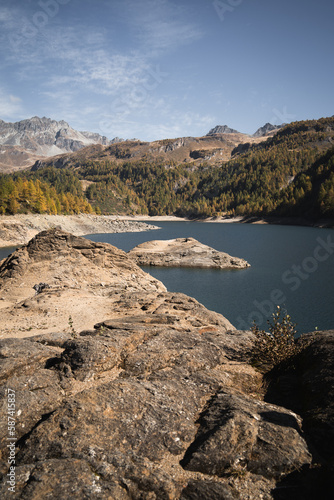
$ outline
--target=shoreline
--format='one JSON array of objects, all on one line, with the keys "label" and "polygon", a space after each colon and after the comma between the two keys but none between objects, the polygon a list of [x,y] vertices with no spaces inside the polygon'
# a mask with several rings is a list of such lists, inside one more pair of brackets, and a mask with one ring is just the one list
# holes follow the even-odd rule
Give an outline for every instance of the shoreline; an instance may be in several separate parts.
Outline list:
[{"label": "shoreline", "polygon": [[18,214],[16,215],[0,215],[0,248],[19,246],[25,244],[39,232],[54,227],[58,227],[77,236],[83,236],[88,234],[107,233],[139,232],[160,229],[153,223],[166,222],[191,222],[214,223],[265,224],[290,225],[323,228],[334,228],[334,219],[324,219],[316,221],[310,221],[306,219],[295,217],[284,218],[280,217],[265,217],[241,216],[228,218],[224,217],[195,218],[179,217],[172,215],[157,216],[139,215],[95,215],[89,214],[67,215],[27,214]]},{"label": "shoreline", "polygon": [[320,219],[317,221],[312,221],[299,217],[276,217],[272,216],[264,217],[249,216],[223,217],[218,218],[214,217],[202,218],[195,218],[179,217],[171,215],[165,216],[161,216],[135,215],[131,216],[125,215],[120,216],[109,216],[119,220],[138,221],[165,222],[163,221],[187,222],[223,223],[261,224],[291,225],[324,228],[334,228],[334,219]]},{"label": "shoreline", "polygon": [[87,214],[71,215],[22,214],[18,214],[11,216],[0,216],[0,248],[19,246],[26,244],[38,233],[45,230],[57,227],[76,236],[83,236],[88,234],[101,233],[116,233],[149,231],[159,229],[156,225],[150,224],[137,220],[126,219],[121,219],[117,216],[108,216]]}]

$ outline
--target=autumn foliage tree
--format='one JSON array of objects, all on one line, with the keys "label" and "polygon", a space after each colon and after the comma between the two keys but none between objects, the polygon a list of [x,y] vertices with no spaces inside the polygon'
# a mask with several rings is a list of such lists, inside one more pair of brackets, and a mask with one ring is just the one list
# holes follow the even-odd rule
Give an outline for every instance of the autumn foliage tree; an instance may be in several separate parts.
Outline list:
[{"label": "autumn foliage tree", "polygon": [[44,213],[56,215],[61,214],[92,213],[93,209],[86,199],[83,195],[74,195],[70,192],[57,192],[56,188],[45,181],[38,179],[29,179],[18,176],[14,177],[7,175],[2,175],[0,178],[0,214],[7,214],[14,215],[18,213]]}]

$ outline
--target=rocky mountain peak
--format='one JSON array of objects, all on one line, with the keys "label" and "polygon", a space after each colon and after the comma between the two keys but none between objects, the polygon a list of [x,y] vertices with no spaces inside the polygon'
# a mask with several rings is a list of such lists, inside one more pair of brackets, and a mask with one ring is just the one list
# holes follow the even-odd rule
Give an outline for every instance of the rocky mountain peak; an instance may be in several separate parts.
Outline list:
[{"label": "rocky mountain peak", "polygon": [[284,126],[286,124],[278,125],[272,125],[272,124],[268,122],[263,126],[258,129],[253,135],[253,137],[262,137],[269,134],[270,133],[278,130]]},{"label": "rocky mountain peak", "polygon": [[[2,154],[6,154],[8,163],[24,161],[24,164],[17,164],[16,167],[24,167],[31,157],[31,165],[36,160],[36,156],[43,158],[65,153],[70,153],[92,144],[110,145],[116,142],[121,142],[123,139],[118,139],[111,140],[97,133],[89,132],[81,132],[74,129],[64,120],[57,121],[46,117],[42,117],[34,116],[34,117],[13,123],[7,123],[0,120],[0,143]],[[25,154],[24,159],[19,159],[18,151],[24,150]]]},{"label": "rocky mountain peak", "polygon": [[206,135],[209,136],[216,134],[229,134],[240,133],[240,132],[227,126],[228,125],[217,125],[209,131]]}]

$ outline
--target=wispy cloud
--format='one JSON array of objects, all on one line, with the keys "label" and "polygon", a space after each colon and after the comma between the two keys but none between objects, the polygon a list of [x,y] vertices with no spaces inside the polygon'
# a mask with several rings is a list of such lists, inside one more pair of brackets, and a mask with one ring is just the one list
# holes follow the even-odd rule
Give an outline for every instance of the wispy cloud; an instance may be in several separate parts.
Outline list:
[{"label": "wispy cloud", "polygon": [[100,120],[99,127],[100,133],[110,136],[117,131],[117,135],[124,137],[129,137],[128,130],[132,131],[131,137],[146,138],[150,140],[168,138],[175,138],[183,136],[185,130],[189,130],[191,135],[198,136],[202,135],[212,128],[212,124],[216,122],[216,118],[210,115],[201,115],[195,112],[189,111],[185,113],[170,110],[162,99],[159,103],[157,100],[155,112],[151,116],[152,120],[147,120],[145,116],[131,114],[133,113],[118,115],[108,114],[100,115],[104,117]]},{"label": "wispy cloud", "polygon": [[185,7],[172,2],[168,0],[145,0],[140,2],[132,0],[127,0],[123,3],[127,5],[126,11],[128,12],[127,20],[132,26],[135,31],[137,38],[142,45],[142,48],[152,55],[156,55],[160,53],[200,39],[204,35],[197,25],[184,21],[185,17]]},{"label": "wispy cloud", "polygon": [[12,118],[13,116],[18,117],[22,111],[22,102],[20,98],[14,95],[8,93],[2,88],[0,88],[0,118]]},{"label": "wispy cloud", "polygon": [[0,22],[6,24],[13,21],[13,10],[9,8],[2,6],[0,8]]},{"label": "wispy cloud", "polygon": [[[25,36],[35,13],[32,3],[13,3],[6,0],[6,7],[0,8],[0,26],[3,30],[0,36],[4,49],[1,61],[2,68],[10,68],[11,79],[22,85],[21,89],[30,86],[38,100],[30,102],[28,109],[39,108],[33,112],[68,120],[71,125],[87,129],[89,121],[95,129],[102,129],[101,123],[108,124],[108,130],[100,130],[108,135],[139,136],[154,137],[165,131],[168,136],[178,135],[183,125],[191,123],[194,117],[178,117],[179,126],[173,125],[172,113],[167,114],[167,95],[157,90],[160,85],[168,93],[166,83],[168,76],[163,69],[163,55],[180,46],[198,40],[202,35],[196,25],[188,21],[183,7],[168,0],[114,0],[112,8],[118,8],[117,17],[119,22],[112,31],[107,25],[97,26],[84,24],[83,20],[74,22],[69,18],[58,16],[49,19],[47,24]],[[7,116],[17,112],[24,103],[10,101],[10,97],[0,94],[0,103]],[[148,123],[154,123],[156,115],[170,125],[163,126],[143,125],[144,120]],[[126,38],[126,43],[112,43],[119,36]],[[105,8],[110,13],[111,4],[107,2]],[[124,33],[120,33],[119,25],[124,26]],[[162,61],[161,68],[156,61]]]}]

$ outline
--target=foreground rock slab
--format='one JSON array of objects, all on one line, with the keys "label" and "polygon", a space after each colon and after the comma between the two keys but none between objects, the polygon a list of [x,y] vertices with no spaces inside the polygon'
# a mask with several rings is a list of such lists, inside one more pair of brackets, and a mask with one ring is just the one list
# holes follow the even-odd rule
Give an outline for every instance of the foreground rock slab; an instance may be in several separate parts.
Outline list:
[{"label": "foreground rock slab", "polygon": [[[105,243],[96,243],[81,237],[76,237],[57,228],[39,233],[26,245],[18,249],[0,264],[0,307],[1,319],[0,336],[20,336],[24,337],[47,332],[81,330],[87,328],[93,328],[94,324],[115,310],[115,302],[119,301],[122,293],[139,291],[147,293],[167,290],[163,284],[145,273],[128,258],[125,252]],[[41,289],[41,293],[36,293],[36,289]],[[47,286],[37,286],[41,283]]]},{"label": "foreground rock slab", "polygon": [[221,269],[241,269],[250,267],[250,264],[243,259],[231,256],[227,253],[221,252],[201,243],[192,237],[180,238],[168,240],[155,240],[143,243],[135,247],[127,253],[138,265],[149,266],[178,267],[187,267]]},{"label": "foreground rock slab", "polygon": [[[251,366],[248,356],[253,344],[253,333],[237,330],[221,315],[208,310],[194,299],[183,294],[167,292],[162,284],[140,270],[126,254],[110,245],[94,243],[54,229],[40,234],[1,264],[0,271],[1,294],[5,290],[21,298],[16,307],[1,310],[17,324],[26,319],[27,309],[35,322],[45,301],[60,311],[52,321],[61,324],[61,312],[80,307],[84,329],[60,328],[44,333],[32,327],[33,337],[18,338],[22,332],[14,331],[0,340],[0,498],[31,500],[49,498],[132,500],[182,500],[308,498],[298,496],[315,469],[319,480],[325,452],[318,445],[324,429],[331,429],[331,414],[324,411],[329,399],[314,396],[308,400],[308,409],[294,408],[271,382],[268,395],[263,387],[263,376]],[[312,340],[304,353],[308,366],[300,372],[298,379],[313,395],[325,376],[324,393],[333,394],[333,380],[329,374],[333,347],[332,336],[323,335]],[[37,274],[50,288],[40,287],[39,302],[25,298]],[[15,394],[14,427],[8,424],[8,405]],[[325,458],[330,463],[333,437],[328,431]],[[323,373],[320,368],[320,355],[325,353],[326,368]],[[80,274],[80,285],[72,283],[75,270]],[[280,484],[290,496],[280,497]],[[105,279],[104,287],[97,287],[99,277]],[[99,290],[98,296],[91,293],[90,285]],[[14,460],[14,469],[10,469],[11,456]],[[300,415],[306,416],[307,428]]]}]

